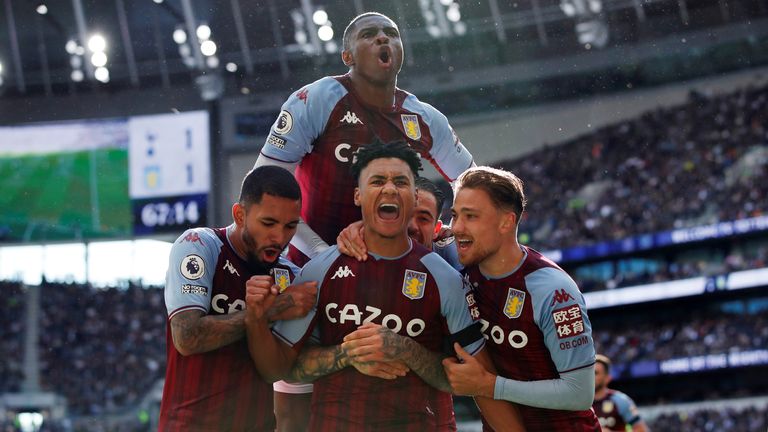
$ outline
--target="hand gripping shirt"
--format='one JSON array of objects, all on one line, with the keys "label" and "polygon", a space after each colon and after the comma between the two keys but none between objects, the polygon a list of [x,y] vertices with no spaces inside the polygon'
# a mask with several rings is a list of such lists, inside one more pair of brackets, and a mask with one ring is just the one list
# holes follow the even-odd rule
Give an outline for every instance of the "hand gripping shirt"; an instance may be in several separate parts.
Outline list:
[{"label": "hand gripping shirt", "polygon": [[297,268],[283,258],[273,267],[252,272],[247,264],[234,250],[227,237],[227,229],[194,228],[183,233],[172,246],[166,279],[165,300],[168,313],[167,328],[167,368],[160,413],[159,431],[273,431],[275,426],[272,385],[262,379],[251,360],[246,338],[212,351],[182,357],[173,344],[170,322],[174,315],[187,310],[199,310],[208,315],[223,315],[245,310],[245,282],[253,275],[270,273],[281,287],[287,287]]},{"label": "hand gripping shirt", "polygon": [[[296,281],[319,281],[318,301],[315,310],[302,319],[277,323],[272,331],[285,342],[298,347],[313,333],[316,342],[324,346],[341,344],[345,336],[367,322],[382,324],[400,335],[411,337],[429,350],[439,352],[451,346],[454,338],[460,341],[470,353],[476,353],[483,345],[483,339],[468,311],[465,288],[460,275],[441,258],[420,245],[412,243],[411,249],[401,257],[387,258],[371,254],[365,263],[340,254],[334,245],[309,262]],[[351,366],[319,379],[314,384],[310,431],[433,431],[456,430],[451,395],[433,388],[413,372],[392,381],[363,375]]]},{"label": "hand gripping shirt", "polygon": [[[595,352],[584,300],[574,281],[553,262],[531,248],[521,246],[525,256],[519,266],[507,275],[497,278],[491,278],[484,276],[477,265],[464,269],[465,278],[472,288],[470,303],[472,313],[481,317],[482,329],[487,342],[487,349],[494,362],[499,376],[520,381],[550,380],[559,378],[562,373],[592,366],[595,361]],[[600,431],[598,421],[592,410],[572,411],[537,408],[518,404],[521,416],[528,431]],[[492,430],[483,419],[485,431]]]},{"label": "hand gripping shirt", "polygon": [[[450,182],[473,164],[472,157],[451,128],[445,116],[432,106],[420,101],[412,94],[396,88],[393,107],[386,110],[364,104],[355,93],[349,75],[326,77],[304,87],[289,97],[272,128],[261,153],[266,157],[280,162],[297,163],[296,176],[303,192],[302,219],[328,244],[334,244],[340,231],[351,223],[361,219],[360,209],[352,203],[356,181],[350,174],[352,156],[356,150],[377,138],[383,142],[403,140],[428,161]],[[296,264],[304,264],[296,259],[298,250],[292,250],[291,257]]]},{"label": "hand gripping shirt", "polygon": [[608,389],[605,397],[601,399],[594,399],[593,408],[599,420],[600,424],[604,429],[612,431],[626,431],[626,426],[636,424],[641,418],[633,400],[623,393],[619,391]]}]

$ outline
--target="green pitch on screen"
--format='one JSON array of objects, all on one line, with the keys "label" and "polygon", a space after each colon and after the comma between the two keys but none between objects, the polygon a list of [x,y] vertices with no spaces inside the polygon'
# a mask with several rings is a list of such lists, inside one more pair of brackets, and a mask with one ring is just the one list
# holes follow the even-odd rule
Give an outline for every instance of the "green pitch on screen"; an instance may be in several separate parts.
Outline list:
[{"label": "green pitch on screen", "polygon": [[0,157],[0,241],[38,241],[89,238],[123,237],[131,234],[131,210],[128,189],[128,154],[126,149],[99,149],[97,150],[39,155]]}]

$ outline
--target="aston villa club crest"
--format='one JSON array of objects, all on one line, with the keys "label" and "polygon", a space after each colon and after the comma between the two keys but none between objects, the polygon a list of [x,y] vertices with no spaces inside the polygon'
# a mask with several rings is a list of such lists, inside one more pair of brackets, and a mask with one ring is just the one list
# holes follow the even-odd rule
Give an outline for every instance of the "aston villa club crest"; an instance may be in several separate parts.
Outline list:
[{"label": "aston villa club crest", "polygon": [[273,269],[273,275],[276,286],[277,284],[280,288],[280,292],[283,292],[289,286],[290,282],[290,275],[289,270],[277,268]]},{"label": "aston villa club crest", "polygon": [[614,408],[614,406],[613,402],[609,400],[605,400],[602,404],[602,409],[603,413],[607,414],[612,412]]},{"label": "aston villa club crest", "polygon": [[509,318],[512,319],[518,318],[521,314],[523,309],[525,298],[526,292],[512,288],[509,288],[508,295],[505,304],[503,313]]},{"label": "aston villa club crest", "polygon": [[413,115],[401,114],[401,119],[405,133],[410,139],[415,140],[419,140],[421,137],[421,133],[418,119],[418,115]]},{"label": "aston villa club crest", "polygon": [[410,299],[419,299],[423,297],[428,274],[411,270],[406,270],[402,289],[402,293]]}]

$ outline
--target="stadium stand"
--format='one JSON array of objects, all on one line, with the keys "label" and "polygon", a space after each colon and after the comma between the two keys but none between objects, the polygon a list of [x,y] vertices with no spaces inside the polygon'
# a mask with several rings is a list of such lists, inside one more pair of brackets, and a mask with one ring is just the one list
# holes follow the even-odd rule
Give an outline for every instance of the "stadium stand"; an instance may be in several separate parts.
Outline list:
[{"label": "stadium stand", "polygon": [[529,217],[523,221],[522,232],[530,235],[530,243],[535,247],[544,250],[625,238],[633,235],[702,225],[763,215],[768,208],[768,166],[765,162],[768,151],[768,86],[744,88],[722,96],[691,93],[687,103],[680,106],[659,108],[638,118],[607,127],[569,142],[544,149],[519,159],[500,162],[496,165],[515,171],[526,183],[531,204]]},{"label": "stadium stand", "polygon": [[768,408],[749,407],[742,409],[727,408],[713,409],[707,409],[690,412],[668,414],[660,415],[648,423],[651,430],[660,431],[731,431],[735,432],[762,431],[768,429]]},{"label": "stadium stand", "polygon": [[85,285],[48,283],[43,286],[41,300],[41,330],[39,342],[41,357],[41,379],[43,388],[67,396],[69,411],[76,415],[89,415],[113,412],[117,409],[137,402],[165,372],[165,312],[162,289],[141,287],[133,285],[128,289],[94,289]]},{"label": "stadium stand", "polygon": [[0,300],[0,359],[0,394],[8,392],[17,392],[21,390],[21,385],[24,378],[23,374],[22,363],[24,328],[24,296],[20,283],[1,281],[0,290],[3,294]]}]

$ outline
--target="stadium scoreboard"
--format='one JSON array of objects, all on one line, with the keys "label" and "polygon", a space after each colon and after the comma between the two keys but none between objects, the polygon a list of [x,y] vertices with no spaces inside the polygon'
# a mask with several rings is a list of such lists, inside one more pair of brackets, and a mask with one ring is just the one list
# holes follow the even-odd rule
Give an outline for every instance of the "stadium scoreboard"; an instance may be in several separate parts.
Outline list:
[{"label": "stadium scoreboard", "polygon": [[210,184],[210,161],[208,115],[204,110],[185,113],[130,117],[128,122],[129,144],[130,197],[134,224],[134,234],[139,235],[179,231],[190,226],[206,225],[207,201]]}]

